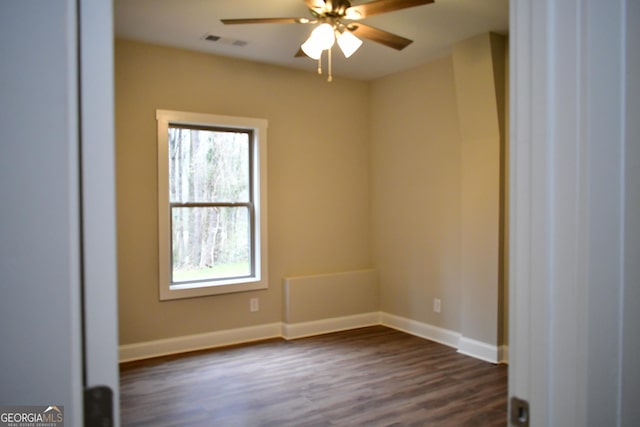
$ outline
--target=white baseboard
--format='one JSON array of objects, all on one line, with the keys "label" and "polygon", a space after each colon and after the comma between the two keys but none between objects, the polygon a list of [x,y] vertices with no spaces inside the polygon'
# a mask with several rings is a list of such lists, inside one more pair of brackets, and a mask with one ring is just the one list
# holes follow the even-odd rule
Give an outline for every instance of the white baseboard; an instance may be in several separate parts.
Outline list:
[{"label": "white baseboard", "polygon": [[446,345],[450,347],[457,348],[460,337],[460,333],[421,322],[386,313],[381,313],[381,324],[413,335]]},{"label": "white baseboard", "polygon": [[119,362],[125,362],[199,350],[250,342],[273,338],[281,337],[281,322],[214,332],[185,336],[146,342],[119,346]]},{"label": "white baseboard", "polygon": [[119,362],[125,362],[232,345],[274,338],[283,338],[288,340],[370,326],[382,325],[455,348],[462,354],[493,363],[508,363],[508,346],[498,347],[468,338],[463,337],[460,333],[421,322],[382,312],[371,312],[361,314],[301,323],[290,324],[278,322],[269,324],[178,337],[134,344],[123,345],[119,346]]},{"label": "white baseboard", "polygon": [[462,354],[466,355],[495,364],[499,362],[498,351],[498,347],[494,345],[489,344],[469,338],[461,336],[458,345],[458,352]]},{"label": "white baseboard", "polygon": [[379,312],[375,312],[295,324],[277,323],[198,334],[119,346],[119,363],[169,355],[245,343],[274,338],[295,339],[310,336],[376,325],[380,324],[380,316]]},{"label": "white baseboard", "polygon": [[376,325],[380,324],[380,312],[373,312],[335,318],[324,319],[320,320],[293,324],[283,323],[282,330],[282,337],[288,340],[340,331]]},{"label": "white baseboard", "polygon": [[386,313],[381,313],[381,324],[407,333],[452,347],[457,349],[459,353],[492,363],[506,363],[508,359],[508,346],[503,346],[499,347],[468,338],[457,332],[410,319]]}]

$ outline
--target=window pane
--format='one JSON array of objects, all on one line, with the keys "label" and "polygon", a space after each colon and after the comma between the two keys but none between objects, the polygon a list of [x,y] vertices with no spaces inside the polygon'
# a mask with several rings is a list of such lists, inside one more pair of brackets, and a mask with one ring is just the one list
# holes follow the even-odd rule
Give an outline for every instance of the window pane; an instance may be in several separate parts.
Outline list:
[{"label": "window pane", "polygon": [[172,283],[200,280],[205,280],[249,276],[251,272],[250,216],[248,207],[172,207]]},{"label": "window pane", "polygon": [[168,144],[169,152],[169,198],[171,203],[202,202],[247,202],[249,198],[249,133],[212,130],[192,129],[177,127],[170,127]]}]

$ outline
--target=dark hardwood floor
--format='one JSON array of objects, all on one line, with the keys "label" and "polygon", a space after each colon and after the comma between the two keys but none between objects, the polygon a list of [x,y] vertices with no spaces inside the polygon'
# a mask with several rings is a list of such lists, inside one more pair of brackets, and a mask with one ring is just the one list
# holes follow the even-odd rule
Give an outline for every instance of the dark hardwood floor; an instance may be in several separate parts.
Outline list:
[{"label": "dark hardwood floor", "polygon": [[290,341],[277,340],[129,363],[121,366],[121,413],[123,426],[271,427],[338,426],[477,426],[488,427],[507,426],[507,369],[458,354],[454,349],[381,326],[377,326]]}]

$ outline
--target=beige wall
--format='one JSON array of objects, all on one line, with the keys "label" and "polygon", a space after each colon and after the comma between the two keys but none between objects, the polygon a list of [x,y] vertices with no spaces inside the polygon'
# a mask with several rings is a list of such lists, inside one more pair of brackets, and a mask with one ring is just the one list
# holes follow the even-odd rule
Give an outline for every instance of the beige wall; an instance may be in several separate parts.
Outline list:
[{"label": "beige wall", "polygon": [[[372,85],[371,103],[372,236],[374,251],[374,265],[379,273],[381,310],[392,314],[457,331],[460,326],[460,163],[461,147],[451,58],[444,58],[405,72],[399,73],[374,81]],[[434,298],[442,299],[442,310],[440,314],[433,313],[432,302]]]},{"label": "beige wall", "polygon": [[[496,346],[506,343],[507,317],[501,315],[506,307],[505,257],[501,258],[505,235],[501,228],[506,222],[503,152],[505,141],[505,39],[493,34],[483,34],[455,45],[451,56],[413,69],[374,81],[372,85],[371,106],[372,236],[374,265],[379,273],[381,310],[393,314],[459,332],[465,338]],[[441,313],[434,313],[433,298],[441,299]]]},{"label": "beige wall", "polygon": [[505,69],[504,88],[505,113],[503,146],[502,159],[502,210],[503,214],[502,218],[501,229],[503,233],[502,238],[503,249],[501,255],[502,266],[501,289],[499,301],[500,317],[501,315],[498,331],[500,345],[508,345],[509,339],[509,260],[510,219],[509,204],[510,206],[509,189],[509,183],[510,169],[509,165],[510,151],[510,117],[509,113],[510,109],[509,72],[509,39],[505,39],[505,61],[504,65]]},{"label": "beige wall", "polygon": [[[282,277],[363,269],[371,266],[369,234],[369,173],[367,140],[368,112],[368,87],[366,83],[337,78],[331,84],[311,73],[127,41],[116,41],[116,142],[120,344],[126,344],[282,321]],[[265,118],[269,120],[268,149],[269,289],[265,291],[161,302],[158,297],[156,178],[156,109],[164,109]],[[249,297],[260,297],[260,312],[249,313]]]},{"label": "beige wall", "polygon": [[[282,278],[375,268],[377,272],[379,310],[458,332],[464,328],[462,247],[463,237],[463,135],[466,131],[460,119],[453,57],[448,57],[368,83],[339,78],[330,84],[315,74],[256,63],[126,41],[116,41],[116,125],[120,343],[126,344],[284,321]],[[269,290],[159,303],[157,285],[156,157],[155,109],[165,109],[268,118],[269,274]],[[476,301],[480,329],[497,334],[497,301]],[[249,313],[249,297],[260,297],[260,312]],[[442,313],[433,313],[433,298],[442,299]],[[498,180],[485,190],[499,193]],[[487,236],[498,242],[498,234]],[[485,339],[482,334],[470,338]]]},{"label": "beige wall", "polygon": [[501,225],[503,221],[502,172],[502,155],[504,142],[505,104],[505,37],[487,33],[473,37],[456,44],[453,48],[453,59],[458,111],[462,138],[461,220],[462,239],[461,258],[461,332],[464,337],[497,346],[499,342],[499,333],[502,329],[499,303],[503,276],[501,255],[503,247]]}]

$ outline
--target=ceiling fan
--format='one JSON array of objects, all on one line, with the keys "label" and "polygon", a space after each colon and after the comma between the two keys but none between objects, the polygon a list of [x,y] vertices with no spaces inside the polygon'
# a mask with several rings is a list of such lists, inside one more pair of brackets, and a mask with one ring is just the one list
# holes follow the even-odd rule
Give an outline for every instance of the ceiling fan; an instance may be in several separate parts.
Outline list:
[{"label": "ceiling fan", "polygon": [[280,23],[318,24],[309,37],[301,46],[294,56],[298,57],[306,55],[318,61],[318,73],[322,74],[321,59],[323,51],[328,51],[328,81],[332,81],[331,68],[331,49],[336,41],[340,49],[347,58],[353,54],[360,46],[362,42],[358,37],[373,41],[397,50],[402,50],[414,41],[395,34],[358,22],[368,17],[385,13],[432,3],[435,0],[376,0],[353,6],[349,0],[304,0],[311,13],[311,18],[265,18],[221,19],[224,25],[241,24]]}]

